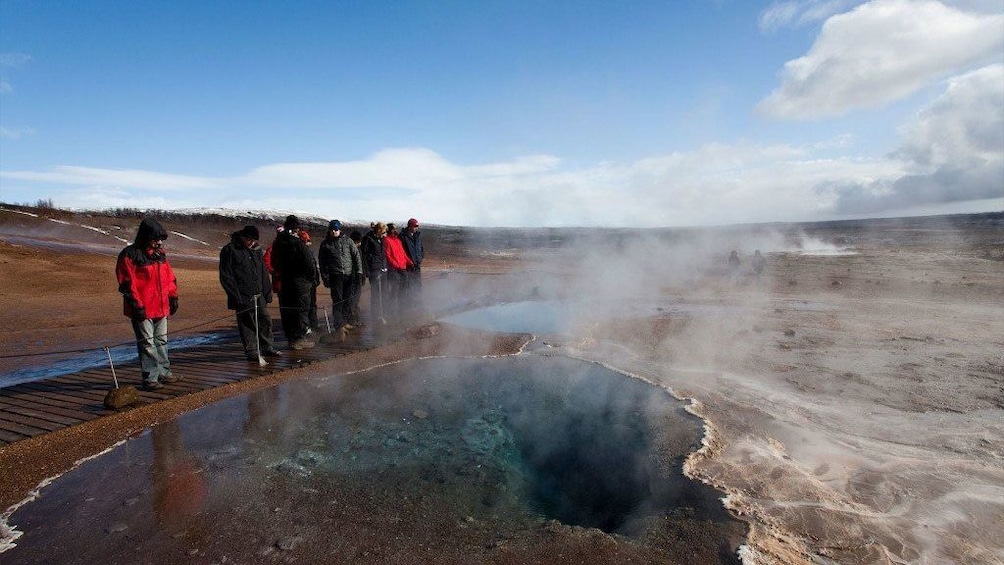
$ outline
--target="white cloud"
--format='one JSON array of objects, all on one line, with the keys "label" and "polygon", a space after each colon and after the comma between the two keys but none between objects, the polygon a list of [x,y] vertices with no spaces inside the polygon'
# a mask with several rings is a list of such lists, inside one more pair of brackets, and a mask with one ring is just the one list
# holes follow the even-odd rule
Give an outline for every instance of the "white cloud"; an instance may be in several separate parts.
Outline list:
[{"label": "white cloud", "polygon": [[22,66],[32,60],[30,55],[19,53],[0,53],[0,67],[10,67],[17,68]]},{"label": "white cloud", "polygon": [[857,214],[906,209],[918,206],[998,199],[1004,202],[1004,84],[1004,64],[996,64],[950,79],[942,95],[901,129],[902,147],[891,156],[904,163],[904,174],[894,178],[877,179],[867,182],[837,183],[830,182],[822,184],[819,189],[823,193],[837,196],[834,207],[838,213]]},{"label": "white cloud", "polygon": [[140,190],[166,190],[205,189],[219,186],[218,182],[213,179],[138,170],[122,169],[104,169],[74,166],[60,166],[49,172],[17,171],[0,171],[0,178],[6,178],[27,181],[76,185],[91,187],[119,187]]},{"label": "white cloud", "polygon": [[[0,53],[0,72],[5,68],[18,68],[29,62],[32,58],[28,55],[19,53]],[[0,94],[10,93],[14,91],[13,87],[6,77],[0,76]]]},{"label": "white cloud", "polygon": [[877,0],[828,19],[808,54],[784,64],[781,86],[759,104],[760,111],[776,118],[806,119],[838,116],[854,109],[878,106],[904,97],[947,76],[992,58],[1000,58],[1004,44],[1004,15],[967,13],[932,0]]},{"label": "white cloud", "polygon": [[[0,138],[15,140],[21,139],[23,137],[34,135],[35,131],[33,128],[25,127],[10,128],[2,126],[0,126]],[[0,91],[2,91],[2,84],[0,84]]]},{"label": "white cloud", "polygon": [[60,167],[50,172],[0,171],[0,178],[58,187],[58,193],[48,193],[58,205],[82,208],[109,207],[152,207],[168,209],[211,206],[241,209],[296,209],[333,217],[392,220],[416,216],[426,222],[471,225],[576,225],[639,226],[689,225],[801,219],[825,213],[835,196],[820,197],[812,188],[829,179],[849,183],[901,176],[896,163],[850,159],[834,160],[813,157],[813,148],[745,143],[733,145],[709,144],[695,151],[666,154],[624,163],[605,162],[579,169],[562,168],[554,156],[529,156],[506,162],[465,166],[453,163],[428,149],[387,149],[366,160],[340,163],[280,164],[261,167],[241,177],[205,178],[145,171]]},{"label": "white cloud", "polygon": [[761,30],[765,32],[772,32],[785,27],[798,27],[824,20],[835,14],[841,13],[851,6],[860,3],[860,0],[791,0],[772,3],[761,15],[758,22]]}]

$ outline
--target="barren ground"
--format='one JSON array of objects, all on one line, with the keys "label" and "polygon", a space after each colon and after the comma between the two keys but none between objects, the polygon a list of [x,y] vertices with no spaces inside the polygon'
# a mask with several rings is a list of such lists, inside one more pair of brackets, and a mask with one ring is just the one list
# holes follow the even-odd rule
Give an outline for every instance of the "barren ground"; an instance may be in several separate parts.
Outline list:
[{"label": "barren ground", "polygon": [[[694,402],[693,411],[708,421],[706,447],[689,459],[688,472],[727,493],[727,506],[751,526],[743,557],[760,563],[792,563],[831,560],[842,563],[1004,563],[1004,260],[1004,226],[997,222],[905,230],[887,225],[871,226],[867,234],[837,226],[812,238],[846,244],[855,254],[797,253],[789,244],[765,245],[769,262],[765,280],[758,285],[747,271],[733,284],[720,267],[729,247],[742,247],[740,236],[706,240],[699,254],[714,258],[684,274],[672,255],[685,253],[683,246],[667,246],[665,271],[645,265],[635,270],[613,260],[600,277],[577,254],[513,252],[447,255],[432,247],[424,271],[433,315],[502,299],[588,299],[562,336],[539,336],[556,353],[595,360],[650,381]],[[129,342],[132,335],[114,284],[114,259],[122,244],[78,228],[0,210],[0,356]],[[130,411],[81,426],[0,448],[0,507],[22,500],[39,482],[151,424],[222,397],[319,372],[338,372],[428,352],[512,352],[520,342],[447,330],[432,340],[412,340],[300,371],[250,381]],[[172,328],[211,324],[231,326],[217,279],[215,257],[225,232],[198,234],[209,246],[174,239],[173,263],[181,285],[181,310]],[[40,358],[0,358],[0,372],[39,362]],[[590,558],[614,560],[600,545],[588,545]],[[617,289],[592,298],[585,290],[595,286]],[[165,225],[192,236],[198,227]],[[135,221],[122,228],[130,240]],[[602,284],[583,284],[594,275]]]}]

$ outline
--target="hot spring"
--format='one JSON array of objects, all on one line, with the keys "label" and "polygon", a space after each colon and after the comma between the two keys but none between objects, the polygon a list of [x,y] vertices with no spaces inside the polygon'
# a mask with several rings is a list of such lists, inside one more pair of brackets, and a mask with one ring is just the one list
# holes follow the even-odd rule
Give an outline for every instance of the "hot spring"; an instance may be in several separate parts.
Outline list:
[{"label": "hot spring", "polygon": [[86,462],[42,489],[40,497],[15,511],[8,522],[24,535],[3,556],[3,563],[261,562],[264,558],[308,562],[506,562],[500,555],[519,556],[542,544],[575,545],[566,540],[601,530],[620,556],[666,559],[692,555],[702,562],[736,562],[735,551],[746,529],[724,511],[718,492],[681,474],[685,456],[699,447],[704,426],[666,391],[595,364],[566,358],[527,354],[512,358],[415,360],[353,374],[292,382],[221,402],[156,426],[103,455]]}]

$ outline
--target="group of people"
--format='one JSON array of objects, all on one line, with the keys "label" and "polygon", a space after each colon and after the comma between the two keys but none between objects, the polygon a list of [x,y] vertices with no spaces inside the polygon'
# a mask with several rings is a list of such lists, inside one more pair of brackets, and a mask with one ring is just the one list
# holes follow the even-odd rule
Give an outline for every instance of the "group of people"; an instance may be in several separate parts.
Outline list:
[{"label": "group of people", "polygon": [[[316,255],[310,250],[311,238],[296,215],[289,215],[266,250],[260,243],[260,231],[251,224],[231,234],[231,241],[220,250],[219,280],[227,296],[227,307],[235,311],[238,330],[247,360],[264,364],[265,358],[282,355],[274,344],[268,305],[278,296],[282,328],[291,349],[298,350],[316,346],[311,334],[317,326],[317,288],[322,284],[331,291],[333,327],[340,337],[363,325],[358,302],[367,280],[371,284],[370,323],[382,323],[418,306],[421,292],[421,266],[425,253],[417,219],[409,219],[405,230],[399,233],[395,225],[376,222],[365,235],[358,231],[345,235],[340,220],[331,220]],[[162,246],[168,234],[154,218],[142,219],[133,243],[121,251],[116,264],[116,274],[124,302],[124,314],[131,319],[137,343],[144,388],[151,391],[180,379],[171,372],[167,344],[167,319],[178,310],[178,283]]]},{"label": "group of people", "polygon": [[[730,280],[734,284],[738,284],[740,279],[739,274],[741,263],[737,250],[732,250],[728,259],[728,271]],[[762,255],[759,249],[755,250],[751,261],[757,284],[762,284],[762,276],[766,266],[766,260]]]}]

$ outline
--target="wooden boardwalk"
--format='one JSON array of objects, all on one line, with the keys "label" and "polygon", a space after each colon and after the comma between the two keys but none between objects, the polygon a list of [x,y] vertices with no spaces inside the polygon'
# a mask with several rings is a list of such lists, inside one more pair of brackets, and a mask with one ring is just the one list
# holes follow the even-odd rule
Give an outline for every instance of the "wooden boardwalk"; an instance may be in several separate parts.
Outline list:
[{"label": "wooden boardwalk", "polygon": [[[172,371],[184,379],[154,391],[142,391],[140,369],[137,361],[115,366],[115,373],[120,386],[133,385],[139,390],[140,403],[150,403],[181,396],[230,383],[306,365],[322,360],[372,348],[372,343],[354,332],[342,343],[318,343],[316,347],[299,351],[290,351],[280,336],[276,336],[276,346],[284,351],[282,357],[268,358],[269,366],[261,367],[246,360],[236,331],[229,331],[213,343],[170,351]],[[114,385],[111,369],[106,365],[16,385],[0,388],[0,447],[21,440],[120,412],[105,407],[103,403],[106,394]]]}]

